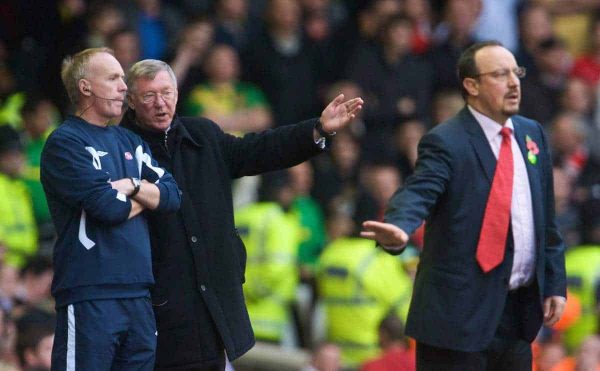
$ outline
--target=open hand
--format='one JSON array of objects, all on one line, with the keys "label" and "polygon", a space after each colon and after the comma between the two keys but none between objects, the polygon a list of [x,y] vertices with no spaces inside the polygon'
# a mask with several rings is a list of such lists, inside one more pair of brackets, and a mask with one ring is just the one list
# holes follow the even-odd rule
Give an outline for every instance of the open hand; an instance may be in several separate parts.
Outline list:
[{"label": "open hand", "polygon": [[361,97],[354,98],[344,102],[344,95],[340,94],[332,101],[328,105],[323,111],[320,118],[321,123],[324,131],[331,133],[347,126],[356,116],[361,109],[364,102]]},{"label": "open hand", "polygon": [[408,243],[409,237],[407,233],[393,224],[374,221],[366,221],[362,223],[363,229],[360,233],[361,237],[377,241],[385,250],[391,253],[400,253]]}]

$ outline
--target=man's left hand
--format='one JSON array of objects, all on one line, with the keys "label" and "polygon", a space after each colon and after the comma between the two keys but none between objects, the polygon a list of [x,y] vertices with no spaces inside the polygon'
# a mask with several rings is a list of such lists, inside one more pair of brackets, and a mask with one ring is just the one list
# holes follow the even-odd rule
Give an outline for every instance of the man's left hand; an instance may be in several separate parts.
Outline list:
[{"label": "man's left hand", "polygon": [[134,186],[130,178],[123,178],[118,180],[110,182],[112,188],[125,195],[128,196],[133,192],[135,187]]},{"label": "man's left hand", "polygon": [[543,305],[544,319],[544,326],[550,327],[554,325],[560,318],[565,308],[566,302],[566,298],[559,296],[552,296],[546,298]]},{"label": "man's left hand", "polygon": [[332,101],[328,105],[323,111],[320,118],[323,130],[328,133],[332,133],[347,126],[356,116],[362,108],[364,101],[359,97],[344,101],[344,95],[340,94]]}]

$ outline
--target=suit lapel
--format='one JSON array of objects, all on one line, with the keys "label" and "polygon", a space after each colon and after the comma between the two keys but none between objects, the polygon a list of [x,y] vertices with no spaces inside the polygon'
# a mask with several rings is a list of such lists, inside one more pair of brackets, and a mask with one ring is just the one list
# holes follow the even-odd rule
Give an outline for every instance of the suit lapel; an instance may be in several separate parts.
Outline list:
[{"label": "suit lapel", "polygon": [[466,106],[459,114],[460,118],[460,122],[464,123],[465,129],[469,135],[469,140],[475,151],[481,166],[490,184],[492,183],[497,161],[497,160],[482,129],[479,124]]},{"label": "suit lapel", "polygon": [[[540,223],[543,211],[541,206],[543,203],[540,198],[543,193],[540,174],[540,167],[541,153],[537,155],[537,162],[533,165],[528,159],[528,151],[526,141],[526,136],[529,136],[535,143],[542,143],[541,138],[538,137],[539,133],[528,129],[527,125],[519,121],[518,117],[513,117],[512,119],[515,130],[515,136],[525,163],[527,171],[530,188],[536,236],[539,242],[541,230]],[[540,149],[541,151],[545,149]]]}]

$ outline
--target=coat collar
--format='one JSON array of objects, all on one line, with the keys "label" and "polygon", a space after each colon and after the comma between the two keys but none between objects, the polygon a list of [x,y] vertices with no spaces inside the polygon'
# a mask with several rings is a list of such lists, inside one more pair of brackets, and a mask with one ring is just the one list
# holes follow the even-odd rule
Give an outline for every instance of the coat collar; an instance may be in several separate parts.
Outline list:
[{"label": "coat collar", "polygon": [[[142,127],[136,122],[135,111],[131,109],[128,109],[119,125],[134,132],[148,142],[157,141],[164,141],[165,136],[165,132],[158,132],[146,129]],[[192,145],[199,147],[203,146],[193,138],[186,127],[180,119],[178,115],[175,115],[170,125],[170,129],[166,133],[168,135],[173,135],[183,140],[189,141]]]},{"label": "coat collar", "polygon": [[[478,158],[486,176],[491,184],[494,174],[497,160],[493,153],[488,140],[482,128],[466,105],[459,113],[457,117],[463,125],[470,136],[469,140],[474,148]],[[534,137],[533,133],[528,128],[516,115],[511,117],[514,132],[513,134],[518,144],[527,167],[528,174],[531,179],[533,169],[531,164],[527,159],[527,149],[525,139],[527,135]]]}]

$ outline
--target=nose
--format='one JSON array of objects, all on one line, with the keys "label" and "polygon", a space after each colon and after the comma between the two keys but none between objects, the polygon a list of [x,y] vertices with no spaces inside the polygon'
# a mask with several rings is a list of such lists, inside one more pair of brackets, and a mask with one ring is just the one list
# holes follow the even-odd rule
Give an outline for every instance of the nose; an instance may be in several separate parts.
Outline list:
[{"label": "nose", "polygon": [[119,91],[125,92],[129,89],[128,88],[125,82],[121,79],[119,86]]},{"label": "nose", "polygon": [[160,106],[162,106],[166,104],[166,101],[162,94],[158,93],[157,95],[156,93],[155,102],[154,100],[155,105]]},{"label": "nose", "polygon": [[520,84],[520,80],[518,76],[513,72],[511,71],[508,77],[508,84],[512,87],[521,85]]}]

